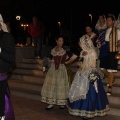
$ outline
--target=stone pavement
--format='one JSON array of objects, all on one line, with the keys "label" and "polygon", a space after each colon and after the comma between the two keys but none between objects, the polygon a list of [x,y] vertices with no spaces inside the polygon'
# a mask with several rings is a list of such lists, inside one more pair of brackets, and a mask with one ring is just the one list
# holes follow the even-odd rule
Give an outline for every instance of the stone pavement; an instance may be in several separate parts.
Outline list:
[{"label": "stone pavement", "polygon": [[[33,100],[25,98],[13,96],[10,97],[12,97],[12,101],[15,115],[16,119],[17,120],[82,120],[81,117],[77,117],[69,115],[67,109],[62,110],[57,107],[56,106],[53,110],[49,111],[46,111],[45,108],[47,105],[38,101]],[[108,116],[110,115],[103,117],[96,117],[92,120],[120,120],[120,117],[114,116]]]}]

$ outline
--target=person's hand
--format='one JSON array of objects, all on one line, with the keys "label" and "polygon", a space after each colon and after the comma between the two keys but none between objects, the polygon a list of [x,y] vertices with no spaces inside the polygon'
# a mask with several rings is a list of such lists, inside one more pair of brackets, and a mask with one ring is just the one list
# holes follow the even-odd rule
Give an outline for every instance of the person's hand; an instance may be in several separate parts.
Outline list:
[{"label": "person's hand", "polygon": [[78,62],[77,65],[81,68],[83,63],[82,62]]},{"label": "person's hand", "polygon": [[97,46],[100,47],[101,47],[101,42],[99,41],[97,41]]}]

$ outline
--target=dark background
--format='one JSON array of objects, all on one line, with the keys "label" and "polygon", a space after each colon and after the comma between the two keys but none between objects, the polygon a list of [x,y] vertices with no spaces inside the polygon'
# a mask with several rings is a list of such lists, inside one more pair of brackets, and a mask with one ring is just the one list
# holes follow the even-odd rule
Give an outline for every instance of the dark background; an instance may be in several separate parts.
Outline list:
[{"label": "dark background", "polygon": [[[15,38],[16,36],[17,38],[17,33],[16,33],[20,28],[20,24],[23,23],[29,23],[32,21],[32,17],[35,16],[36,16],[40,19],[38,20],[42,20],[45,26],[46,34],[47,34],[56,26],[58,21],[59,21],[62,23],[62,27],[66,29],[70,32],[72,40],[75,41],[82,35],[84,34],[85,30],[85,24],[90,22],[90,19],[89,14],[92,14],[93,18],[92,24],[94,27],[96,23],[99,15],[101,14],[105,14],[107,16],[108,13],[112,13],[115,15],[116,19],[117,17],[120,12],[120,3],[119,1],[111,0],[28,0],[1,0],[0,3],[0,12],[3,16],[4,20],[9,21],[10,21],[11,25],[12,32]],[[16,15],[20,15],[21,16],[21,20],[19,21],[16,20]]]}]

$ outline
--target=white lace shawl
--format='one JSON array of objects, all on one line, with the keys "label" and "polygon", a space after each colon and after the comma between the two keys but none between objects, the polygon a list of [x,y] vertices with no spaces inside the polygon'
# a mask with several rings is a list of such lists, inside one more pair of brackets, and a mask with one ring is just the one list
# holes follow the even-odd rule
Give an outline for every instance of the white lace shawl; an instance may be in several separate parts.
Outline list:
[{"label": "white lace shawl", "polygon": [[81,74],[86,71],[94,67],[92,66],[93,64],[94,59],[97,59],[97,53],[93,50],[92,50],[88,52],[87,55],[84,56],[82,55],[83,51],[81,52],[80,57],[80,58],[83,57],[84,61],[83,60],[82,69],[81,67],[80,72]]},{"label": "white lace shawl", "polygon": [[87,72],[84,72],[81,76],[78,70],[74,78],[74,80],[71,86],[68,97],[70,101],[71,102],[78,101],[76,100],[82,99],[86,99],[86,95],[89,89],[89,85],[88,74]]},{"label": "white lace shawl", "polygon": [[86,96],[88,92],[89,88],[89,81],[88,76],[89,72],[93,69],[92,67],[93,59],[97,59],[97,55],[94,50],[91,50],[86,56],[82,56],[82,52],[80,56],[81,57],[85,58],[84,59],[83,63],[82,68],[78,70],[76,74],[70,89],[69,95],[68,95],[70,102],[73,102],[80,99],[86,99]]}]

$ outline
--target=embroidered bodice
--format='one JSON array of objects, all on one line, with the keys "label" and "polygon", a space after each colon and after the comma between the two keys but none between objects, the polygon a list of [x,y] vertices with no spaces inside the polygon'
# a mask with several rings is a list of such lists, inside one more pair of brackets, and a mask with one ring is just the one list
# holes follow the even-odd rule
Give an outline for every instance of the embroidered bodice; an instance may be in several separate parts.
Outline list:
[{"label": "embroidered bodice", "polygon": [[64,64],[64,62],[65,62],[67,58],[67,54],[66,51],[62,48],[60,49],[62,50],[56,51],[56,47],[52,49],[51,53],[53,57],[53,60],[55,65],[55,69],[58,69],[60,64]]}]

